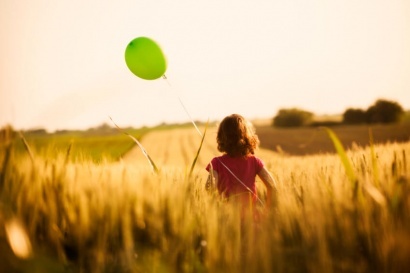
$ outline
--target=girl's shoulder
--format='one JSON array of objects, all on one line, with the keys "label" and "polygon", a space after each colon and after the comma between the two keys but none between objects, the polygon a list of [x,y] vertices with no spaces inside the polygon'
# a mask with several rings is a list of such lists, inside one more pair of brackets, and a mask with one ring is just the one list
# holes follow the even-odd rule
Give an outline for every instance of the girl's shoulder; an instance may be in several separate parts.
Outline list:
[{"label": "girl's shoulder", "polygon": [[211,161],[214,165],[218,165],[222,163],[231,161],[233,159],[226,154],[224,154],[219,156],[214,157]]},{"label": "girl's shoulder", "polygon": [[253,155],[249,155],[249,160],[255,163],[258,167],[259,168],[265,167],[264,166],[264,162],[258,157],[252,154]]}]

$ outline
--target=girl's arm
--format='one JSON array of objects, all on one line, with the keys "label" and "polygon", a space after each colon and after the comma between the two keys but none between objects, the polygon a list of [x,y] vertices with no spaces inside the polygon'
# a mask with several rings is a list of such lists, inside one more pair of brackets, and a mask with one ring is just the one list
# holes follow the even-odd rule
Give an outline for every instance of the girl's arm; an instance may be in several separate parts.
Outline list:
[{"label": "girl's arm", "polygon": [[275,181],[272,176],[269,172],[264,166],[258,174],[259,177],[262,181],[267,189],[267,198],[266,203],[267,207],[272,207],[270,206],[276,207],[277,203],[277,190]]},{"label": "girl's arm", "polygon": [[218,173],[214,170],[211,168],[209,172],[209,173],[206,184],[206,190],[215,189],[218,184]]}]

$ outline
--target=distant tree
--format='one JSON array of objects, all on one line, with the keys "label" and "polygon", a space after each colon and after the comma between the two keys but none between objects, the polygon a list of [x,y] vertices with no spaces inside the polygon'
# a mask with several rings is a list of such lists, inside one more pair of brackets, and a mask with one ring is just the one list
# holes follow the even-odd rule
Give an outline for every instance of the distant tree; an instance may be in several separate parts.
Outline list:
[{"label": "distant tree", "polygon": [[391,123],[398,122],[404,113],[403,107],[396,102],[381,99],[376,101],[374,105],[370,106],[366,111],[366,119],[368,123]]},{"label": "distant tree", "polygon": [[273,125],[277,127],[295,127],[307,125],[311,122],[313,117],[313,113],[303,110],[295,108],[290,108],[292,109],[280,109],[277,114],[273,119]]},{"label": "distant tree", "polygon": [[365,111],[361,109],[348,108],[343,114],[343,123],[348,124],[359,124],[366,123],[366,111]]},{"label": "distant tree", "polygon": [[97,129],[95,130],[102,131],[111,131],[112,129],[112,127],[107,123],[103,123],[94,129]]},{"label": "distant tree", "polygon": [[113,131],[114,127],[113,129],[108,123],[103,123],[99,125],[98,126],[89,128],[87,131],[91,132],[104,133]]},{"label": "distant tree", "polygon": [[47,134],[47,133],[46,129],[40,128],[33,128],[35,129],[31,129],[24,131],[24,133],[36,135],[42,135]]}]

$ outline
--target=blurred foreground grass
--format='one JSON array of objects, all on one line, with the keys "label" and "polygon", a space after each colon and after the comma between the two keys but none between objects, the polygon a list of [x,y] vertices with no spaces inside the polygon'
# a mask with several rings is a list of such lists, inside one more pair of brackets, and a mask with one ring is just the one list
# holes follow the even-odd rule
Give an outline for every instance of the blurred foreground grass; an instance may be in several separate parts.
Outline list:
[{"label": "blurred foreground grass", "polygon": [[[280,156],[263,159],[277,181],[279,194],[277,207],[264,208],[261,204],[257,209],[258,214],[241,216],[235,204],[221,199],[214,193],[205,192],[204,186],[206,177],[199,170],[195,170],[192,177],[186,177],[186,167],[168,169],[164,165],[159,174],[152,173],[150,166],[132,166],[122,162],[113,163],[103,159],[97,163],[90,159],[66,160],[66,149],[47,149],[33,153],[32,158],[25,152],[18,151],[7,138],[2,140],[0,150],[0,272],[306,272],[410,272],[408,260],[410,256],[410,143],[393,143],[364,148],[357,147],[346,154],[355,175],[355,183],[351,183],[339,156],[327,154],[299,157]],[[264,189],[258,181],[258,191],[264,201]],[[197,147],[193,147],[193,156]]]}]

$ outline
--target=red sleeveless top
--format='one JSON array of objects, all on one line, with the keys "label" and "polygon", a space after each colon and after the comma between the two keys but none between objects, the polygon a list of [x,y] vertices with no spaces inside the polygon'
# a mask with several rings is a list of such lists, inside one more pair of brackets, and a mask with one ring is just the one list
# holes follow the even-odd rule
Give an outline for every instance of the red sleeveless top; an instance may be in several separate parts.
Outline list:
[{"label": "red sleeveless top", "polygon": [[256,176],[264,166],[263,161],[253,155],[249,155],[244,157],[231,157],[225,154],[221,156],[213,158],[206,168],[208,172],[211,170],[211,166],[218,174],[218,183],[217,187],[219,192],[226,197],[237,194],[251,192],[256,199],[256,191],[255,180]]}]

